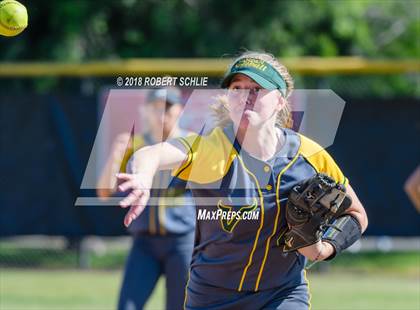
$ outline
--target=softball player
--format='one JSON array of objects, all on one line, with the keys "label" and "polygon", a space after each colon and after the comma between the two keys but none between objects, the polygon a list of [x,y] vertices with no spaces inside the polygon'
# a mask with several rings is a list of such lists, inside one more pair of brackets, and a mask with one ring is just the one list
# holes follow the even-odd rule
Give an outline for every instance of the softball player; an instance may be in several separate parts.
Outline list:
[{"label": "softball player", "polygon": [[[167,309],[180,309],[184,301],[184,288],[187,281],[188,269],[193,248],[195,219],[195,209],[190,193],[185,191],[185,182],[172,182],[169,188],[164,187],[171,179],[170,171],[161,171],[154,176],[154,189],[152,195],[159,198],[159,205],[149,205],[143,216],[135,220],[127,229],[133,237],[132,247],[126,261],[125,271],[119,298],[118,309],[124,310],[137,309],[142,309],[150,296],[161,274],[165,274],[167,287],[166,292]],[[125,172],[128,160],[133,150],[162,141],[162,131],[164,141],[170,134],[174,137],[186,135],[187,132],[178,127],[176,122],[182,109],[180,91],[175,88],[153,90],[149,95],[146,108],[150,123],[148,132],[141,136],[135,136],[128,150],[126,143],[128,137],[119,136],[113,146],[112,155],[108,161],[100,180],[100,184],[111,184],[112,178],[121,168],[121,172]],[[97,192],[99,197],[106,198],[114,194],[112,190],[100,187]],[[182,206],[171,206],[172,197],[181,198],[186,204]]]},{"label": "softball player", "polygon": [[[117,177],[123,182],[119,187],[120,191],[131,190],[130,194],[119,204],[123,207],[131,207],[125,218],[125,224],[129,225],[143,210],[149,196],[152,177],[158,169],[173,168],[173,177],[190,182],[197,209],[197,219],[193,257],[191,263],[189,280],[186,288],[185,309],[308,309],[310,305],[309,292],[304,270],[306,259],[321,260],[333,258],[336,250],[348,247],[355,239],[347,237],[355,234],[359,237],[367,226],[367,217],[362,205],[343,174],[329,154],[313,141],[289,129],[291,123],[290,112],[287,100],[293,88],[293,81],[286,68],[270,55],[261,53],[246,53],[234,61],[225,75],[222,86],[229,89],[228,96],[221,98],[214,108],[219,118],[219,125],[207,136],[194,135],[140,150],[133,155],[133,174],[121,174]],[[324,173],[345,186],[353,204],[346,211],[353,220],[342,232],[335,234],[339,241],[333,243],[321,241],[293,252],[283,252],[284,234],[288,228],[285,216],[285,206],[292,187],[318,173]],[[249,90],[249,94],[244,97],[241,90]],[[251,212],[259,216],[244,216]],[[224,213],[226,217],[216,215]]]}]

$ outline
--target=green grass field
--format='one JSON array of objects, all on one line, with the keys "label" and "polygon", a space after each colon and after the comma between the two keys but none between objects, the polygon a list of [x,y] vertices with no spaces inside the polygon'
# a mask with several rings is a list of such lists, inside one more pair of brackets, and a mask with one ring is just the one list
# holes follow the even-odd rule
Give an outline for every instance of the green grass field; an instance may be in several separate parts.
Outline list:
[{"label": "green grass field", "polygon": [[[43,309],[63,309],[98,310],[115,309],[117,296],[121,275],[119,271],[80,271],[66,270],[62,271],[28,270],[8,270],[2,269],[0,279],[0,310]],[[349,309],[374,310],[387,309],[391,310],[420,309],[420,283],[417,276],[386,274],[332,272],[325,274],[314,273],[308,275],[312,297],[312,309],[327,310],[345,310]],[[151,299],[146,308],[150,310],[164,309],[164,278],[158,284]]]},{"label": "green grass field", "polygon": [[[67,253],[32,253],[13,250],[2,247],[0,258],[0,310],[45,310],[65,310],[69,309],[92,310],[100,310],[115,309],[122,274],[121,270],[126,252],[113,252],[101,257],[92,256],[91,263],[92,269],[83,271],[74,267],[75,258]],[[355,254],[345,253],[328,265],[330,272],[318,272],[325,264],[315,265],[308,274],[312,296],[312,310],[420,310],[420,254],[416,252],[400,253],[382,253],[372,252]],[[165,293],[163,277],[159,282],[146,308],[150,310],[165,309],[164,293]]]}]

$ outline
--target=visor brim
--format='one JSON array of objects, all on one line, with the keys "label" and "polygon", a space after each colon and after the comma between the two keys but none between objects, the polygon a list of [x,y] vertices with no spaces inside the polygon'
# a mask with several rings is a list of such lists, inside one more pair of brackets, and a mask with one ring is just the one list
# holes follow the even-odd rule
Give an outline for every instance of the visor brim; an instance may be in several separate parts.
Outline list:
[{"label": "visor brim", "polygon": [[241,70],[232,73],[225,77],[225,78],[222,83],[222,88],[226,88],[229,86],[234,75],[239,74],[243,74],[249,77],[253,80],[263,88],[269,90],[274,90],[278,88],[276,85],[256,73],[249,70]]}]

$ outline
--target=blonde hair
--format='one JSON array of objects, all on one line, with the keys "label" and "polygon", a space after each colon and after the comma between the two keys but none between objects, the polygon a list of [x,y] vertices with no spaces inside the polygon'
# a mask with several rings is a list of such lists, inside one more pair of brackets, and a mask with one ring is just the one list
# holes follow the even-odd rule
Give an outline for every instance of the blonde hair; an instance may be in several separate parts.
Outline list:
[{"label": "blonde hair", "polygon": [[[276,127],[292,128],[293,122],[289,100],[291,94],[294,88],[294,83],[292,78],[286,67],[282,64],[271,54],[261,52],[247,51],[238,56],[229,66],[227,72],[229,72],[234,64],[240,60],[246,58],[252,58],[262,60],[271,65],[281,76],[286,84],[286,89],[284,98],[286,103],[282,110],[277,113],[276,120]],[[227,106],[227,96],[219,96],[211,107],[216,121],[216,125],[223,127],[231,123]]]}]

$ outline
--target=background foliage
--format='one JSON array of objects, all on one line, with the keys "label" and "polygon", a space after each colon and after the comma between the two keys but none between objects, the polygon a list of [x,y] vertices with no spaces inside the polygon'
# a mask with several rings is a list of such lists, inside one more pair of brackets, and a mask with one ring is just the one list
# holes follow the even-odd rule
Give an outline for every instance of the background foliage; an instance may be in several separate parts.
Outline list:
[{"label": "background foliage", "polygon": [[[185,0],[103,0],[99,2],[91,0],[31,1],[22,1],[29,10],[29,27],[20,35],[14,38],[0,37],[0,61],[44,61],[81,62],[91,60],[108,60],[141,57],[212,57],[234,56],[243,49],[268,51],[278,57],[319,56],[323,57],[346,56],[358,56],[376,59],[396,59],[415,58],[419,56],[420,6],[418,0],[347,0],[261,1]],[[349,94],[355,97],[419,97],[418,75],[350,77],[330,76],[321,79],[302,78],[295,76],[298,88],[332,88],[343,96]],[[22,86],[22,81],[6,81],[0,88],[7,89],[30,89],[33,85],[36,92],[46,92],[60,87],[69,90],[74,83],[60,83],[54,78],[42,78]]]},{"label": "background foliage", "polygon": [[396,1],[384,0],[346,0],[330,1],[322,0],[300,1],[250,1],[170,0],[166,1],[146,0],[104,0],[100,1],[80,0],[43,1],[23,1],[30,12],[29,27],[22,35],[13,39],[2,38],[0,42],[2,46],[1,60],[58,60],[73,61],[135,57],[216,57],[237,52],[239,47],[268,50],[277,56],[287,57],[308,56],[333,56],[354,55],[379,58],[394,58],[417,57],[419,45],[418,36],[420,28],[419,13],[419,2],[415,0]]}]

